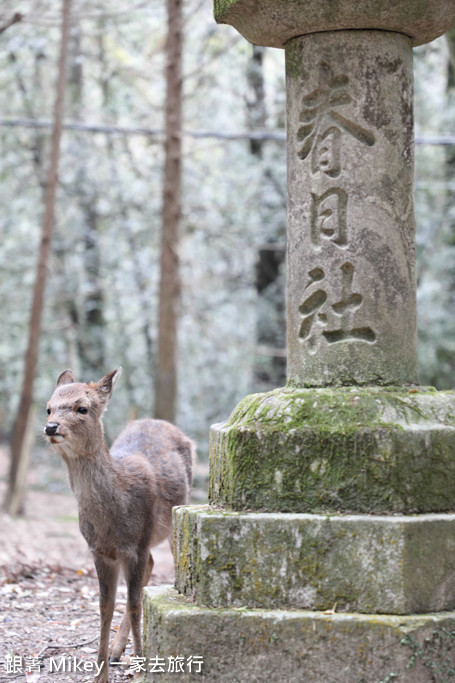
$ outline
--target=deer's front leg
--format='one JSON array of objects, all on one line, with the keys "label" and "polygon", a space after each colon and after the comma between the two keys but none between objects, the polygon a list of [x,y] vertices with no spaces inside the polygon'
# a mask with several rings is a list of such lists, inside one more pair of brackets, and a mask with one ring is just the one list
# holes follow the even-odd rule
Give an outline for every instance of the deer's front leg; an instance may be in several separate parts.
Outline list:
[{"label": "deer's front leg", "polygon": [[[109,661],[112,662],[116,662],[120,661],[121,656],[126,646],[128,639],[131,624],[129,610],[127,607],[118,630],[111,647]],[[154,562],[151,554],[149,553],[142,582],[142,587],[147,585],[154,565]],[[125,574],[128,578],[129,572],[128,565],[124,567]],[[142,591],[140,599],[142,602]]]},{"label": "deer's front leg", "polygon": [[95,556],[95,562],[99,583],[100,620],[101,626],[100,639],[98,655],[98,662],[99,673],[94,679],[96,683],[107,683],[108,679],[109,653],[109,640],[111,623],[114,610],[119,571],[119,565],[100,556]]}]

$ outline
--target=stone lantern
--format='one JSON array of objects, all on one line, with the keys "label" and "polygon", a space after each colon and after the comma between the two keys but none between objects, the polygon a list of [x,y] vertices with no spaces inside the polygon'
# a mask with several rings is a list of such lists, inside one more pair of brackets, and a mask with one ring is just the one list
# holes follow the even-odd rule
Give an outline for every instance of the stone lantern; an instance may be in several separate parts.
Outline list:
[{"label": "stone lantern", "polygon": [[305,681],[331,683],[392,680],[430,683],[433,670],[449,674],[455,667],[455,395],[417,385],[413,176],[414,164],[412,47],[432,40],[455,25],[455,0],[316,0],[215,0],[216,21],[231,24],[252,43],[286,49],[288,190],[287,293],[288,386],[245,398],[226,421],[211,428],[209,506],[186,507],[175,510],[176,589],[149,590],[146,600],[146,653],[200,655],[206,681]]}]

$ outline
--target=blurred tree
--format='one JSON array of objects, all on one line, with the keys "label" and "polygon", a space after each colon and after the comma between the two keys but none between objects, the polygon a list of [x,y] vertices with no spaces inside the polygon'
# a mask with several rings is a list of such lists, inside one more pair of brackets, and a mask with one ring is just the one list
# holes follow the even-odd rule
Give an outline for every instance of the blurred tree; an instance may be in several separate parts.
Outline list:
[{"label": "blurred tree", "polygon": [[182,145],[182,0],[168,0],[168,21],[166,79],[165,162],[163,192],[162,225],[162,236],[160,262],[159,318],[158,329],[158,348],[155,372],[155,417],[175,422],[177,389],[177,332],[180,298],[179,247],[179,231],[181,216],[181,167]]},{"label": "blurred tree", "polygon": [[[74,140],[79,152],[75,156],[75,174],[72,192],[77,199],[82,227],[80,238],[83,245],[84,287],[81,299],[69,297],[67,301],[71,320],[74,328],[80,366],[80,373],[82,377],[93,380],[104,375],[106,369],[105,348],[104,292],[101,271],[100,236],[100,219],[97,207],[97,184],[92,181],[88,164],[90,145],[86,133],[77,133]],[[81,121],[84,115],[84,59],[81,42],[82,37],[81,21],[73,22],[68,49],[68,84],[69,104],[68,111],[73,121]]]},{"label": "blurred tree", "polygon": [[[445,253],[441,254],[445,269],[444,278],[447,284],[444,288],[446,297],[444,314],[447,318],[444,326],[446,333],[443,339],[434,341],[437,347],[438,367],[438,376],[434,378],[440,387],[453,388],[455,380],[455,318],[447,312],[455,310],[455,145],[446,145],[444,149],[445,161],[445,208],[443,222],[444,239],[442,247]],[[446,96],[447,111],[453,111],[455,104],[455,29],[451,29],[445,36],[448,48]]]},{"label": "blurred tree", "polygon": [[[419,348],[420,374],[421,382],[433,385],[439,389],[452,389],[455,384],[455,318],[453,314],[455,303],[455,144],[445,144],[438,147],[426,145],[417,148],[417,173],[416,212],[418,253]],[[429,131],[434,134],[440,130],[446,135],[455,133],[454,122],[455,92],[455,30],[451,30],[441,41],[430,44],[417,57],[416,91],[421,91],[425,99],[421,105],[418,97],[416,110],[419,124],[426,118]],[[426,76],[430,69],[437,76],[438,90],[420,77],[420,73]],[[421,55],[427,57],[423,61]]]},{"label": "blurred tree", "polygon": [[32,431],[33,411],[31,410],[40,336],[44,294],[54,220],[56,191],[58,182],[58,170],[64,107],[64,95],[65,89],[67,48],[69,35],[71,0],[63,0],[62,11],[61,45],[59,63],[51,150],[45,200],[43,223],[29,327],[29,333],[22,389],[11,441],[11,463],[8,488],[5,501],[5,509],[14,516],[23,512],[24,504],[25,476],[27,471],[31,445],[29,436]]},{"label": "blurred tree", "polygon": [[[267,151],[267,142],[261,137],[253,137],[249,142],[250,152],[258,165],[260,174],[257,195],[257,213],[261,227],[262,239],[258,246],[256,262],[256,275],[255,284],[258,297],[257,312],[256,343],[253,372],[254,391],[265,391],[285,384],[286,377],[285,306],[285,290],[283,274],[285,255],[284,221],[275,221],[274,216],[274,202],[272,198],[276,193],[274,186],[273,163]],[[264,60],[265,48],[252,45],[246,73],[247,88],[246,93],[247,128],[254,132],[265,131],[267,124],[267,114],[264,71]]]},{"label": "blurred tree", "polygon": [[[247,69],[246,74],[247,82],[246,97],[247,119],[247,128],[252,131],[265,130],[267,119],[264,76],[263,69],[264,56],[265,48],[260,46],[252,45],[251,50],[250,57],[247,63]],[[259,139],[252,137],[249,141],[249,145],[251,154],[259,159],[263,156],[264,139]]]}]

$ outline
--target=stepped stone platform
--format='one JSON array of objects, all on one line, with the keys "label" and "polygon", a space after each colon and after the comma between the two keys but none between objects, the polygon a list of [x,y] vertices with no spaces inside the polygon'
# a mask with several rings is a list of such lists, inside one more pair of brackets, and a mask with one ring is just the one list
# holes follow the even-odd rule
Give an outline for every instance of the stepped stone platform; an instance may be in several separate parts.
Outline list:
[{"label": "stepped stone platform", "polygon": [[248,607],[329,610],[336,604],[339,611],[392,614],[397,615],[449,610],[455,610],[455,514],[394,516],[296,514],[292,513],[246,513],[218,510],[208,506],[184,506],[174,509],[174,545],[177,561],[175,586],[181,594],[190,596],[200,605],[215,607]]},{"label": "stepped stone platform", "polygon": [[312,683],[318,681],[326,683],[383,683],[396,680],[402,683],[440,683],[453,674],[455,658],[455,611],[439,614],[404,616],[312,612],[296,610],[267,610],[243,608],[211,609],[198,606],[171,587],[147,587],[144,599],[144,656],[149,659],[158,655],[165,659],[179,655],[185,658],[195,656],[202,657],[201,674],[191,672],[150,674],[145,681],[203,681],[207,683],[264,683],[269,681],[292,683]]}]

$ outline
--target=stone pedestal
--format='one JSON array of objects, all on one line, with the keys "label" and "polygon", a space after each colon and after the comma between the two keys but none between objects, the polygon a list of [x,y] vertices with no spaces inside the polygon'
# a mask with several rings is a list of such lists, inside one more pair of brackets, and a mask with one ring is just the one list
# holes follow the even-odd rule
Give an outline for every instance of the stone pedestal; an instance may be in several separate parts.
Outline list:
[{"label": "stone pedestal", "polygon": [[392,513],[431,513],[455,510],[455,393],[413,388],[350,387],[352,388],[280,389],[264,394],[251,395],[243,399],[226,422],[212,426],[210,436],[210,467],[209,498],[212,503],[240,510],[329,513],[350,512],[383,514]]},{"label": "stone pedestal", "polygon": [[[209,506],[177,508],[174,512],[175,588],[147,589],[144,603],[145,657],[202,657],[202,681],[274,681],[324,683],[379,683],[396,679],[408,683],[438,683],[455,675],[455,394],[417,386],[414,219],[413,206],[412,46],[432,40],[455,24],[455,0],[368,0],[364,3],[280,0],[214,0],[217,21],[232,24],[252,42],[286,49],[288,162],[288,234],[287,277],[288,387],[243,399],[226,422],[211,427]],[[161,674],[160,680],[174,680],[175,673]],[[179,680],[193,680],[188,671]]]},{"label": "stone pedestal", "polygon": [[210,607],[243,607],[273,609],[300,609],[326,611],[335,607],[338,612],[406,615],[455,610],[455,514],[395,515],[323,515],[311,514],[239,512],[217,510],[209,506],[176,508],[174,518],[176,555],[179,559],[176,568],[176,588],[183,595],[190,596],[198,604]]},{"label": "stone pedestal", "polygon": [[144,680],[165,682],[202,680],[208,683],[263,683],[270,680],[279,683],[379,683],[397,680],[401,683],[440,683],[451,680],[454,668],[455,652],[453,633],[455,626],[455,612],[447,612],[436,615],[402,616],[312,612],[296,610],[234,608],[212,609],[196,605],[170,587],[146,588],[144,602],[144,652],[150,659],[159,654],[166,666],[168,659],[181,655],[186,662],[190,657],[202,656],[203,664],[200,676],[192,672],[151,674]]}]

